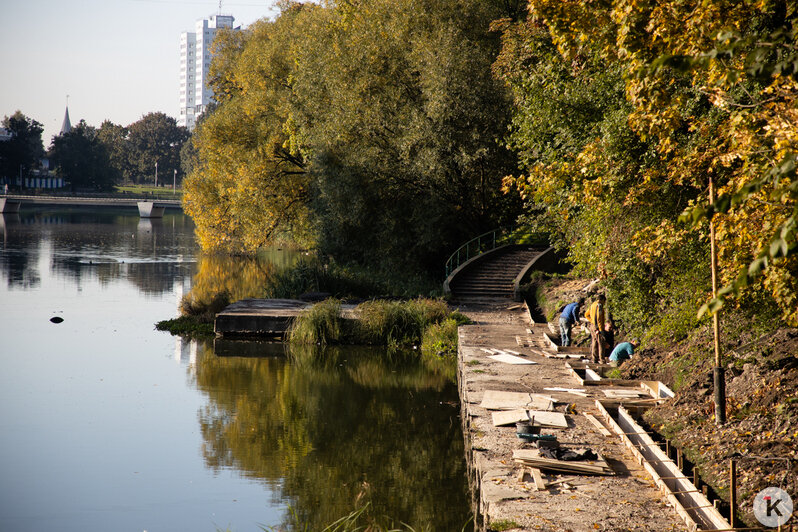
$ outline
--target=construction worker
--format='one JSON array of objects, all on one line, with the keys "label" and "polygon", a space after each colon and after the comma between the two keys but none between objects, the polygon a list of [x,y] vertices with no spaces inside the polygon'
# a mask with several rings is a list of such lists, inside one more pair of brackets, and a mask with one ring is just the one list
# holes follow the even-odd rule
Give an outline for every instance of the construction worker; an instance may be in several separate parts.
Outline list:
[{"label": "construction worker", "polygon": [[605,318],[605,305],[606,297],[601,293],[589,308],[585,315],[588,321],[588,325],[591,336],[591,360],[595,363],[606,363],[605,344],[604,340]]},{"label": "construction worker", "polygon": [[570,346],[571,342],[571,331],[574,324],[579,322],[580,307],[584,304],[584,298],[580,298],[577,302],[571,303],[563,307],[559,320],[559,325],[561,337],[561,346]]}]

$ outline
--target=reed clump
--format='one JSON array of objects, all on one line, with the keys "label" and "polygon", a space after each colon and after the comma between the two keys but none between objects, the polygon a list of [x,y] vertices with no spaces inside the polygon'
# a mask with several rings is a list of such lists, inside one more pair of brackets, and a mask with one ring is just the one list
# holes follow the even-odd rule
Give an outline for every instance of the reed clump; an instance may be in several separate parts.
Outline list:
[{"label": "reed clump", "polygon": [[181,300],[179,309],[182,316],[186,317],[190,317],[200,322],[207,322],[212,323],[216,315],[231,303],[231,297],[229,292],[225,291],[216,292],[206,297],[197,297],[191,293],[184,296]]},{"label": "reed clump", "polygon": [[303,344],[318,345],[326,345],[330,343],[340,343],[343,337],[344,324],[341,315],[341,301],[336,299],[328,299],[314,305],[306,312],[294,320],[287,334],[290,341]]},{"label": "reed clump", "polygon": [[341,302],[333,298],[315,305],[307,312],[295,319],[287,337],[291,342],[322,345],[341,343],[364,345],[383,345],[395,347],[420,345],[426,331],[432,326],[437,325],[450,318],[460,322],[467,319],[461,314],[450,310],[445,301],[439,299],[419,298],[405,301],[374,300],[359,304],[353,311],[354,319],[345,320],[341,315]]}]

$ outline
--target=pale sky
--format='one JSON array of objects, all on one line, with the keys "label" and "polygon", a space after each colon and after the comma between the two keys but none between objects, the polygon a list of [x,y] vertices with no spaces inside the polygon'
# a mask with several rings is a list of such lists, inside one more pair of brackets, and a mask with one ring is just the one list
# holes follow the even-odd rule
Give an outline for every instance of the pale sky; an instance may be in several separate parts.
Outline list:
[{"label": "pale sky", "polygon": [[[105,119],[126,127],[150,112],[162,112],[177,119],[179,111],[180,34],[185,31],[194,31],[196,21],[219,13],[219,1],[197,0],[0,0],[0,120],[18,110],[42,124],[44,147],[48,149],[53,135],[60,131],[68,95],[70,120],[74,126],[81,119],[98,128]],[[246,26],[261,18],[273,16],[275,0],[223,1],[221,12],[235,16],[235,26]]]}]

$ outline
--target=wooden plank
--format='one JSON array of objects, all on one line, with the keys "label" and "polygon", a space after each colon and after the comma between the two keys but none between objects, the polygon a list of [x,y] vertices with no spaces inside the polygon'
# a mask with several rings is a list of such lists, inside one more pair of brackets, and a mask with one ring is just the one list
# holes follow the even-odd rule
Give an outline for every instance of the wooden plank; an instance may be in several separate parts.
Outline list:
[{"label": "wooden plank", "polygon": [[602,389],[603,393],[609,398],[637,398],[649,396],[647,392],[643,390],[633,389],[625,389],[614,388],[610,389]]},{"label": "wooden plank", "polygon": [[573,473],[604,475],[611,475],[615,473],[609,466],[607,462],[599,455],[597,460],[571,461],[559,460],[542,457],[538,449],[517,449],[513,451],[513,457],[516,461],[532,467],[537,467],[544,470],[563,471]]},{"label": "wooden plank", "polygon": [[492,390],[485,390],[480,406],[490,410],[515,410],[520,409],[543,410],[553,410],[553,402],[548,398],[525,392],[511,392]]},{"label": "wooden plank", "polygon": [[538,491],[543,491],[547,489],[547,485],[542,476],[540,469],[534,467],[530,468],[531,473],[536,487]]},{"label": "wooden plank", "polygon": [[583,411],[583,414],[598,430],[602,435],[607,436],[612,436],[612,434],[596,417],[589,413]]},{"label": "wooden plank", "polygon": [[533,365],[538,363],[530,360],[529,360],[507,353],[502,353],[488,356],[488,358],[504,363],[514,365]]},{"label": "wooden plank", "polygon": [[492,413],[493,426],[501,426],[508,425],[523,421],[534,421],[533,425],[557,428],[568,428],[568,423],[565,414],[558,412],[529,410],[521,409],[520,410],[502,411],[497,411]]},{"label": "wooden plank", "polygon": [[585,389],[579,389],[556,387],[548,387],[543,389],[547,391],[563,392],[568,393],[582,397],[588,397],[589,395],[587,394]]}]

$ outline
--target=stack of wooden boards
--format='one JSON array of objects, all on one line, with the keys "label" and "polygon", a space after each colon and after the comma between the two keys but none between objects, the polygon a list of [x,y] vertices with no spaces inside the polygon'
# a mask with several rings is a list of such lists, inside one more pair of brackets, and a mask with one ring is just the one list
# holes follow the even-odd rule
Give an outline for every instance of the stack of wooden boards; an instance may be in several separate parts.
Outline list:
[{"label": "stack of wooden boards", "polygon": [[543,470],[574,474],[595,475],[613,475],[614,471],[600,454],[596,460],[558,460],[541,456],[539,449],[518,449],[513,451],[513,457],[515,462],[525,466]]}]

